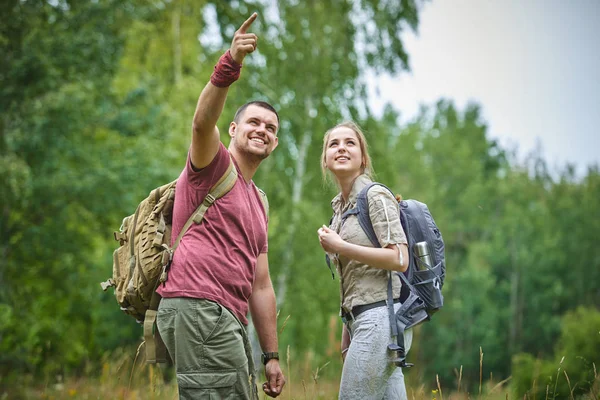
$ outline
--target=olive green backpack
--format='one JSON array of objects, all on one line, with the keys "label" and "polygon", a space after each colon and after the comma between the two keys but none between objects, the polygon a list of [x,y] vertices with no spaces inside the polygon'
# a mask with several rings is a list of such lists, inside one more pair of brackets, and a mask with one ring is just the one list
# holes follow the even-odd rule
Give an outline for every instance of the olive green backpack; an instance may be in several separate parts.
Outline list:
[{"label": "olive green backpack", "polygon": [[[171,182],[155,189],[138,206],[134,214],[124,218],[120,230],[114,233],[115,240],[119,242],[119,247],[113,252],[113,273],[111,278],[101,284],[103,290],[114,287],[117,301],[122,311],[135,318],[137,322],[143,325],[146,362],[151,363],[167,362],[168,354],[156,327],[156,316],[161,297],[155,292],[159,284],[166,281],[174,252],[188,228],[194,223],[200,225],[206,211],[214,202],[232,189],[237,179],[237,172],[232,160],[226,172],[210,190],[202,203],[188,219],[171,247],[171,227],[176,181]],[[265,212],[269,211],[263,192],[261,191]]]}]

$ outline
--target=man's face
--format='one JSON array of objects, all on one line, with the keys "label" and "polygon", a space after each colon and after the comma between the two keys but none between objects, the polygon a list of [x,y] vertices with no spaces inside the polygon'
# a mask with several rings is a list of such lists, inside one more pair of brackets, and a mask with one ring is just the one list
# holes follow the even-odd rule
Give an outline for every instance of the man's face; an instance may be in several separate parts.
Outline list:
[{"label": "man's face", "polygon": [[276,114],[268,109],[252,104],[247,107],[242,113],[239,118],[239,123],[231,122],[229,130],[230,135],[235,143],[236,148],[242,152],[253,155],[262,160],[269,156],[272,151],[277,147],[278,142],[277,133],[279,127]]}]

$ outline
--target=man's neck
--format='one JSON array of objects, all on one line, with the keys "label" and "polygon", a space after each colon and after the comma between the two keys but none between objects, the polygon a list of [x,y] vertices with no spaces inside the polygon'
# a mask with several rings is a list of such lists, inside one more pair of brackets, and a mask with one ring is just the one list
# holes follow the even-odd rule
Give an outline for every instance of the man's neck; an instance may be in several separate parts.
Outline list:
[{"label": "man's neck", "polygon": [[255,158],[248,154],[241,153],[236,149],[232,146],[230,146],[229,150],[232,156],[235,160],[240,170],[246,183],[249,183],[252,179],[258,168],[260,164],[261,160]]}]

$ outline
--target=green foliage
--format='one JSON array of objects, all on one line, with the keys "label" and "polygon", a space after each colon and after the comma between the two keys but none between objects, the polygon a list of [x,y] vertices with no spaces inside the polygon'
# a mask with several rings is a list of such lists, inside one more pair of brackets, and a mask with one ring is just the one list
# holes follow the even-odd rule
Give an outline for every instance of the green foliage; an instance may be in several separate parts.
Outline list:
[{"label": "green foliage", "polygon": [[[516,354],[513,358],[512,372],[513,376],[512,384],[515,395],[519,398],[525,395],[540,398],[545,398],[547,392],[550,398],[577,398],[582,395],[588,394],[592,390],[597,390],[599,379],[597,372],[597,367],[600,362],[600,313],[597,309],[580,307],[565,314],[561,320],[562,326],[560,337],[555,346],[552,358],[548,359],[535,359],[532,355],[525,353]],[[592,389],[595,383],[596,389]]]},{"label": "green foliage", "polygon": [[578,387],[573,387],[574,393],[579,394],[587,393],[590,389],[596,377],[598,365],[600,367],[600,310],[593,308],[588,308],[581,306],[576,309],[567,312],[562,319],[562,324],[561,335],[555,350],[555,357],[559,356],[564,357],[563,370],[566,371],[573,385],[576,383]]},{"label": "green foliage", "polygon": [[[527,353],[519,353],[513,356],[512,365],[512,385],[513,389],[519,398],[519,393],[523,394],[532,392],[536,394],[538,398],[544,398],[546,397],[538,394],[545,394],[547,387],[551,382],[556,372],[556,366],[545,363],[541,360],[537,359],[532,355]],[[541,380],[537,380],[541,377]]]},{"label": "green foliage", "polygon": [[[525,373],[539,370],[538,387],[554,382],[560,358],[577,391],[590,387],[589,362],[598,362],[597,336],[588,334],[600,303],[600,261],[595,240],[600,233],[600,172],[595,165],[579,180],[568,166],[554,179],[538,156],[520,163],[491,139],[477,103],[460,110],[445,98],[423,109],[414,120],[399,124],[400,111],[388,105],[382,117],[374,117],[368,108],[364,77],[367,68],[393,73],[406,69],[409,61],[399,33],[418,27],[419,0],[295,2],[150,1],[128,0],[74,1],[10,0],[0,10],[0,156],[1,196],[0,237],[0,374],[50,376],[60,371],[76,373],[86,364],[93,370],[106,351],[139,344],[141,327],[119,310],[111,293],[101,293],[98,283],[111,276],[112,233],[150,190],[177,177],[183,165],[190,140],[190,123],[198,96],[222,51],[227,48],[236,27],[255,9],[260,14],[252,29],[259,37],[259,48],[246,60],[240,80],[233,85],[219,126],[225,142],[228,123],[238,106],[251,99],[268,100],[281,115],[280,145],[254,178],[270,198],[270,267],[280,309],[280,352],[289,346],[293,354],[311,354],[306,371],[331,362],[324,375],[338,372],[339,310],[339,281],[331,279],[315,231],[330,218],[335,187],[323,184],[320,168],[323,133],[343,119],[355,119],[366,131],[377,179],[405,197],[427,202],[444,236],[447,248],[446,307],[419,329],[413,352],[423,382],[436,388],[435,375],[450,389],[456,380],[455,370],[463,366],[463,387],[475,388],[479,381],[479,348],[484,352],[483,373],[501,379],[518,375],[519,394],[532,388],[534,378]],[[561,318],[579,306],[587,306],[587,315],[580,311]],[[551,361],[539,361],[521,352],[526,351]],[[558,388],[567,381],[560,374]]]},{"label": "green foliage", "polygon": [[[0,273],[3,282],[0,294],[4,323],[0,339],[2,373],[25,371],[40,374],[51,374],[64,368],[76,368],[95,355],[93,314],[97,303],[98,261],[111,230],[111,221],[133,208],[133,201],[143,192],[130,183],[138,181],[147,187],[165,174],[163,167],[150,168],[160,146],[149,147],[140,139],[130,139],[111,128],[111,110],[117,109],[118,103],[107,89],[120,53],[121,29],[126,27],[122,8],[114,6],[113,2],[73,2],[68,6],[31,1],[15,3],[3,11],[3,22],[15,29],[1,33],[9,62],[2,64],[2,106],[5,110],[0,127],[0,168],[3,178],[3,212],[0,227],[1,248]],[[115,150],[123,147],[132,152],[127,158],[114,158]],[[120,6],[126,8],[128,4],[120,1]]]}]

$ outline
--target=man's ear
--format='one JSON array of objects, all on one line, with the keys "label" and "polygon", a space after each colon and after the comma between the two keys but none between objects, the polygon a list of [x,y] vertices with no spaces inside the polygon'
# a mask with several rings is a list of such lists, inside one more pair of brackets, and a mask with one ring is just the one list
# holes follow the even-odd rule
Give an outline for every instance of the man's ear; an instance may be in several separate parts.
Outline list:
[{"label": "man's ear", "polygon": [[234,138],[237,127],[237,124],[233,121],[232,121],[229,126],[229,134],[231,138]]},{"label": "man's ear", "polygon": [[274,141],[274,145],[273,150],[278,146],[278,137],[276,136]]}]

